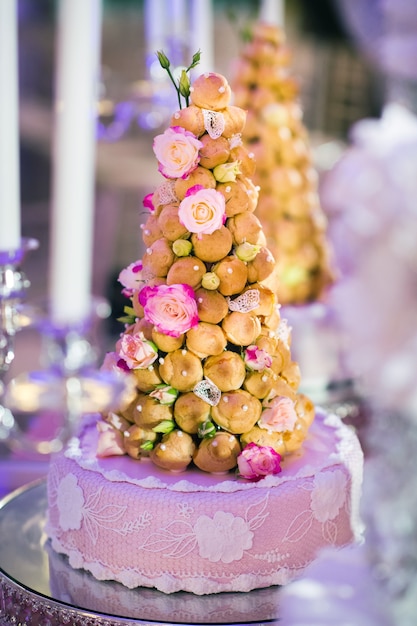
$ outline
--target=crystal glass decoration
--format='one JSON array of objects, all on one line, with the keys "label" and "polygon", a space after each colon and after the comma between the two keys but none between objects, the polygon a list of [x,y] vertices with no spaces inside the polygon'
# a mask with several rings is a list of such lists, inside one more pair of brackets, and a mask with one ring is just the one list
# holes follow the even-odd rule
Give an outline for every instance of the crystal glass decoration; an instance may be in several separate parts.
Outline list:
[{"label": "crystal glass decoration", "polygon": [[[96,320],[107,317],[111,311],[104,300],[93,300],[90,318],[77,325],[64,328],[55,327],[41,309],[24,302],[30,283],[21,269],[21,265],[27,252],[38,248],[38,241],[31,239],[24,239],[19,250],[0,252],[0,440],[6,443],[11,449],[35,451],[42,454],[47,454],[61,449],[74,433],[81,415],[109,409],[122,401],[123,394],[128,392],[130,382],[128,378],[115,372],[97,370],[95,365],[97,352],[90,336]],[[16,356],[15,335],[27,327],[37,328],[43,339],[42,359],[46,369],[19,374],[10,380],[6,380]],[[30,431],[32,416],[44,412],[52,422],[46,429],[45,437],[37,438]]]},{"label": "crystal glass decoration", "polygon": [[[94,329],[94,321],[108,316],[110,310],[106,302],[99,300],[94,300],[90,319],[81,324],[65,327],[56,327],[47,316],[39,321],[38,328],[42,338],[42,352],[41,359],[45,364],[44,369],[20,373],[9,381],[4,390],[3,407],[0,407],[0,437],[13,449],[30,449],[42,454],[47,454],[61,450],[75,433],[82,415],[110,410],[119,406],[123,402],[124,394],[129,394],[133,384],[131,379],[122,372],[98,370],[96,366],[98,353],[92,337]],[[39,439],[25,432],[22,426],[30,417],[41,413],[47,413],[50,423],[45,436]]]},{"label": "crystal glass decoration", "polygon": [[4,374],[9,368],[14,358],[14,339],[17,332],[22,328],[30,324],[33,316],[33,311],[28,305],[24,304],[26,293],[30,283],[22,269],[21,265],[28,251],[37,249],[38,241],[34,239],[23,239],[19,249],[8,251],[0,251],[0,391],[1,389],[1,382]]}]

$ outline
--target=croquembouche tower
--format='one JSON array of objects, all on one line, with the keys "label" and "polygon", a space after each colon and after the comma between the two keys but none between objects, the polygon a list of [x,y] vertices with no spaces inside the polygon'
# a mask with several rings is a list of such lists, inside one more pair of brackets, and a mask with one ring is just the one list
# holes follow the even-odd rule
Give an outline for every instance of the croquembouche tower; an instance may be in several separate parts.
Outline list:
[{"label": "croquembouche tower", "polygon": [[235,97],[234,104],[247,110],[247,120],[242,136],[245,145],[254,155],[257,165],[252,181],[260,188],[256,214],[260,220],[270,249],[277,262],[278,294],[281,305],[297,305],[320,300],[334,280],[334,272],[329,244],[326,237],[327,221],[318,197],[318,176],[313,164],[307,129],[302,121],[302,111],[299,100],[299,85],[290,71],[291,53],[286,43],[285,30],[280,26],[260,21],[253,25],[249,41],[244,43],[233,70],[234,79],[231,84]]},{"label": "croquembouche tower", "polygon": [[[217,73],[203,74],[189,87],[188,74],[184,72],[177,93],[185,93],[186,106],[173,114],[170,127],[162,134],[155,137],[153,148],[164,182],[145,200],[150,212],[142,228],[146,250],[141,260],[122,273],[121,280],[131,301],[126,329],[117,345],[118,362],[134,373],[139,394],[123,414],[124,420],[134,424],[125,443],[127,453],[137,457],[148,454],[156,465],[173,470],[182,470],[192,462],[205,472],[225,471],[235,468],[242,450],[250,443],[267,445],[282,456],[300,446],[314,415],[313,405],[305,396],[297,394],[300,378],[299,366],[291,357],[289,328],[280,320],[277,296],[265,283],[275,272],[275,260],[267,245],[260,221],[254,214],[258,200],[258,191],[251,179],[257,165],[241,139],[247,115],[242,108],[231,105],[231,89],[226,79]],[[273,432],[268,425],[269,416],[278,414],[283,421],[281,430]],[[160,56],[161,63],[168,66],[169,60]]]},{"label": "croquembouche tower", "polygon": [[[299,392],[300,372],[291,355],[289,328],[280,318],[276,293],[266,285],[276,266],[258,218],[254,214],[259,194],[251,178],[256,164],[241,139],[247,113],[231,103],[231,88],[222,74],[205,73],[190,83],[185,69],[177,86],[180,107],[173,115],[169,127],[154,139],[153,149],[163,181],[143,202],[149,211],[142,229],[146,252],[119,275],[125,295],[130,299],[123,332],[103,365],[134,379],[135,393],[119,410],[86,419],[70,449],[52,460],[48,477],[48,534],[54,551],[68,555],[70,567],[88,569],[97,580],[117,580],[127,587],[155,587],[166,594],[186,590],[199,595],[233,591],[245,591],[287,583],[301,572],[324,545],[345,545],[355,539],[362,456],[355,434],[336,418],[317,410],[309,398]],[[163,53],[158,53],[161,64],[170,73],[170,62]]]}]

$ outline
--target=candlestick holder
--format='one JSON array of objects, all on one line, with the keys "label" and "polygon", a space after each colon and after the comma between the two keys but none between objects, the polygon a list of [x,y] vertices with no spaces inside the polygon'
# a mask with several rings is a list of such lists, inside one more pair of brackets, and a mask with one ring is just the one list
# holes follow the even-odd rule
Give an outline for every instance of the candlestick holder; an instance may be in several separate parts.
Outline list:
[{"label": "candlestick holder", "polygon": [[14,339],[17,332],[23,328],[31,324],[34,314],[34,309],[23,303],[30,282],[21,269],[21,265],[27,253],[38,248],[39,243],[36,239],[26,238],[21,241],[20,248],[8,251],[0,251],[0,391],[4,375],[8,370],[14,358]]},{"label": "candlestick holder", "polygon": [[[73,435],[81,415],[108,410],[122,402],[123,395],[129,393],[131,382],[126,375],[115,372],[100,372],[94,366],[97,354],[89,337],[94,321],[109,316],[110,308],[104,300],[94,299],[91,313],[86,321],[66,327],[55,326],[41,310],[23,302],[30,282],[20,267],[28,251],[36,249],[39,243],[34,239],[23,239],[20,249],[0,253],[0,438],[11,450],[26,450],[47,454],[61,449]],[[42,361],[47,365],[44,370],[20,374],[7,383],[5,379],[15,358],[15,334],[29,326],[38,329],[43,339]],[[40,413],[47,414],[50,423],[46,429],[48,437],[33,437],[33,417]]]},{"label": "candlestick holder", "polygon": [[[42,454],[49,454],[61,450],[75,434],[83,415],[114,410],[133,396],[134,384],[132,377],[117,369],[105,371],[96,367],[98,351],[94,346],[91,336],[94,329],[94,321],[109,316],[110,308],[105,301],[96,299],[93,303],[93,311],[86,321],[64,327],[53,324],[48,317],[40,319],[39,330],[42,336],[41,360],[46,364],[44,369],[19,374],[4,387],[4,406],[0,408],[0,440],[4,441],[10,449],[32,451]],[[33,422],[36,417],[43,420],[42,426]]]}]

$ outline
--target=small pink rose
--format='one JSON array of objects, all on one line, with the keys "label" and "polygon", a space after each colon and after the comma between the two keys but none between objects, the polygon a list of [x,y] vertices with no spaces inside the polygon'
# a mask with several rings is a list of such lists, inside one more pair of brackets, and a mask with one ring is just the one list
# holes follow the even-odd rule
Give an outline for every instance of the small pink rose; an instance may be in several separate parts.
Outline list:
[{"label": "small pink rose", "polygon": [[142,202],[144,207],[148,209],[149,209],[150,212],[154,212],[155,208],[153,204],[153,193],[149,193],[144,197]]},{"label": "small pink rose", "polygon": [[214,189],[208,189],[200,186],[196,186],[193,193],[189,193],[180,203],[178,211],[179,221],[186,227],[189,232],[199,234],[210,234],[222,227],[226,219],[226,210],[224,195]]},{"label": "small pink rose", "polygon": [[124,455],[125,451],[123,443],[123,437],[122,433],[114,428],[109,424],[100,420],[97,424],[97,429],[99,433],[96,452],[98,457],[104,457],[120,455]]},{"label": "small pink rose", "polygon": [[148,395],[154,398],[159,401],[162,405],[166,405],[170,406],[174,403],[178,396],[178,391],[170,385],[160,384]]},{"label": "small pink rose", "polygon": [[258,427],[275,432],[293,431],[298,417],[296,412],[294,403],[290,398],[283,396],[276,396],[271,402],[266,409],[264,409],[258,422]]},{"label": "small pink rose", "polygon": [[199,320],[194,291],[189,285],[181,284],[163,285],[165,284],[152,287],[147,286],[142,289],[139,294],[139,302],[143,306],[145,319],[150,323],[154,325],[159,332],[170,336],[177,337],[186,332],[198,324]]},{"label": "small pink rose", "polygon": [[101,371],[113,372],[117,372],[118,369],[118,365],[117,365],[119,358],[118,354],[114,351],[110,351],[112,352],[107,352],[104,357],[102,364],[100,368]]},{"label": "small pink rose", "polygon": [[203,144],[189,131],[177,126],[168,128],[163,134],[154,137],[153,150],[158,161],[161,174],[167,178],[171,179],[187,177],[197,166],[200,160],[199,151]]},{"label": "small pink rose", "polygon": [[251,345],[246,348],[244,358],[245,363],[250,370],[261,371],[272,366],[272,359],[268,352],[262,349],[255,345]]},{"label": "small pink rose", "polygon": [[269,475],[277,474],[281,472],[281,455],[272,448],[267,446],[259,446],[254,443],[249,443],[242,451],[237,458],[238,468],[238,472],[240,476],[249,480],[258,480],[263,477]]},{"label": "small pink rose", "polygon": [[124,287],[122,293],[128,297],[132,296],[134,292],[139,290],[142,283],[143,283],[142,272],[142,261],[138,260],[130,264],[129,266],[125,268],[119,273],[118,280]]},{"label": "small pink rose", "polygon": [[130,369],[146,369],[158,358],[158,352],[156,346],[151,342],[144,339],[143,333],[134,335],[126,334],[122,335],[119,347],[119,355],[125,362]]}]

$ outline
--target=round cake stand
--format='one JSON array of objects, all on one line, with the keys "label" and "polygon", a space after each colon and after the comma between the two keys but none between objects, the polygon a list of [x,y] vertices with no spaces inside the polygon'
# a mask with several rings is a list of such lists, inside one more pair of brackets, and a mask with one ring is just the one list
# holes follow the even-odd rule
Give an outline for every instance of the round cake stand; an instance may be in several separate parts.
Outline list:
[{"label": "round cake stand", "polygon": [[179,625],[198,626],[208,624],[223,625],[270,624],[279,622],[278,611],[279,587],[255,590],[247,593],[224,593],[200,596],[185,592],[165,594],[154,589],[142,588],[130,590],[115,582],[95,580],[88,572],[71,568],[64,556],[53,553],[44,530],[46,518],[47,497],[45,479],[40,479],[13,492],[0,501],[0,621],[1,625],[62,626],[109,626],[145,624],[155,626]]}]

